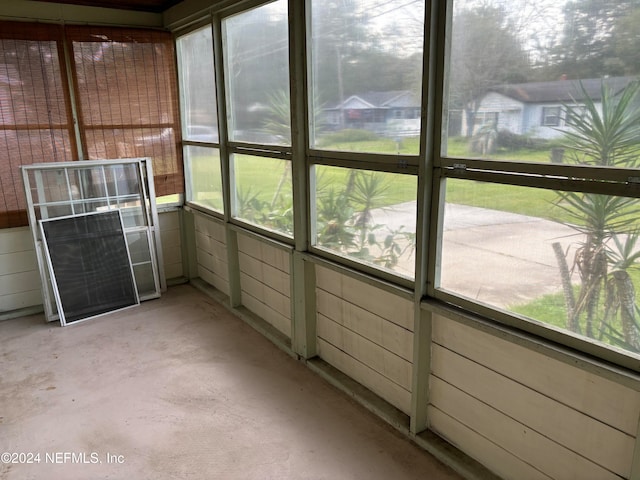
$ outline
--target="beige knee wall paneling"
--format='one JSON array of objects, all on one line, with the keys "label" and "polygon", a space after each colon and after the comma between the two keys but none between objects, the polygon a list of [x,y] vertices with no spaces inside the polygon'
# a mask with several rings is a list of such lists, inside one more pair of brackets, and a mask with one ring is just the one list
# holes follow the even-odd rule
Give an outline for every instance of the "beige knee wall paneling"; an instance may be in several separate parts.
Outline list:
[{"label": "beige knee wall paneling", "polygon": [[176,210],[165,212],[161,212],[158,216],[162,246],[162,251],[165,275],[166,279],[178,278],[183,276],[182,255],[180,217],[180,213]]},{"label": "beige knee wall paneling", "polygon": [[357,381],[406,414],[410,414],[413,347],[413,302],[398,296],[324,267],[316,266],[317,331],[319,356],[332,365]]},{"label": "beige knee wall paneling", "polygon": [[244,306],[290,338],[292,333],[291,320],[290,252],[250,236],[238,233],[238,247],[240,271],[241,301]]},{"label": "beige knee wall paneling", "polygon": [[36,256],[29,227],[19,227],[21,228],[0,229],[0,315],[14,311],[32,307],[36,307],[42,304],[41,285]]},{"label": "beige knee wall paneling", "polygon": [[434,315],[429,415],[431,428],[463,451],[506,479],[611,480],[630,477],[635,438],[640,410],[640,396],[633,390],[597,375],[444,317]]},{"label": "beige knee wall paneling", "polygon": [[194,218],[196,234],[196,252],[198,275],[200,278],[224,293],[228,296],[230,291],[229,287],[226,238],[225,228],[223,224],[206,216],[195,213]]}]

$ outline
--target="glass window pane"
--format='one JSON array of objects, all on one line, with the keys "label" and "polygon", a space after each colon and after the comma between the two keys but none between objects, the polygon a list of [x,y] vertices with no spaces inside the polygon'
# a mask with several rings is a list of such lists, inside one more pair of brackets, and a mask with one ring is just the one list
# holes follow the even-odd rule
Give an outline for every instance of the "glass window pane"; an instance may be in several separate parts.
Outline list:
[{"label": "glass window pane", "polygon": [[438,288],[498,309],[518,314],[599,342],[640,353],[640,324],[638,318],[636,297],[640,291],[640,272],[638,234],[639,199],[602,195],[565,192],[449,179],[446,183],[446,200],[443,223],[440,279]]},{"label": "glass window pane", "polygon": [[287,5],[286,0],[279,0],[258,8],[227,18],[223,22],[225,45],[225,71],[228,89],[227,95],[229,128],[230,139],[235,141],[264,144],[291,145],[290,120],[288,34]]},{"label": "glass window pane", "polygon": [[313,220],[315,227],[315,245],[358,261],[384,269],[401,276],[413,278],[415,269],[416,196],[417,192],[417,180],[415,176],[315,165],[315,216]]},{"label": "glass window pane", "polygon": [[234,154],[232,158],[234,171],[235,191],[233,215],[237,218],[270,230],[292,237],[293,233],[293,205],[291,163],[285,160],[246,155]]},{"label": "glass window pane", "polygon": [[313,0],[311,4],[311,88],[312,96],[310,100],[311,146],[318,149],[383,153],[417,154],[419,150],[418,138],[420,133],[422,55],[424,31],[424,1],[408,2],[404,0],[349,0],[342,2],[329,2],[322,0]]},{"label": "glass window pane", "polygon": [[212,32],[210,25],[180,37],[176,41],[177,49],[183,128],[183,138],[186,140],[202,142],[219,142],[218,129],[213,47]]},{"label": "glass window pane", "polygon": [[220,211],[223,211],[223,203],[222,180],[220,157],[218,149],[199,146],[185,146],[184,150],[185,170],[185,175],[187,179],[187,200],[200,205]]},{"label": "glass window pane", "polygon": [[[629,145],[617,142],[615,160],[598,150],[584,152],[581,148],[595,135],[614,137],[628,127],[629,122],[617,122],[620,118],[637,115],[639,103],[625,95],[635,96],[638,89],[634,82],[640,72],[638,49],[640,5],[632,0],[612,2],[556,2],[545,0],[486,1],[454,0],[452,20],[449,30],[450,50],[448,55],[442,150],[444,156],[475,158],[615,166],[636,166],[635,155],[629,155]],[[616,105],[623,105],[624,113],[616,112]],[[601,119],[606,121],[593,131]]]}]

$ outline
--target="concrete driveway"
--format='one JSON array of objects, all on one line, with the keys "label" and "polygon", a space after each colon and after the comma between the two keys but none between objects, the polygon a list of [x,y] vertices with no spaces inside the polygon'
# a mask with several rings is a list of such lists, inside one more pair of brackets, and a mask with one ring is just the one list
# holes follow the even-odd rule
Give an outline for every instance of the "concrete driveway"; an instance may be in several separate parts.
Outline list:
[{"label": "concrete driveway", "polygon": [[[558,266],[552,246],[553,242],[559,242],[567,254],[567,261],[571,267],[576,244],[581,241],[581,235],[570,227],[554,222],[535,217],[463,205],[447,204],[445,208],[441,263],[441,288],[498,307],[504,308],[528,302],[543,295],[561,292],[561,283]],[[374,223],[381,224],[392,230],[415,225],[416,211],[416,202],[408,202],[373,212]],[[413,275],[414,254],[403,256],[396,270],[401,273]],[[380,229],[378,234],[381,239],[387,234],[387,229]]]}]

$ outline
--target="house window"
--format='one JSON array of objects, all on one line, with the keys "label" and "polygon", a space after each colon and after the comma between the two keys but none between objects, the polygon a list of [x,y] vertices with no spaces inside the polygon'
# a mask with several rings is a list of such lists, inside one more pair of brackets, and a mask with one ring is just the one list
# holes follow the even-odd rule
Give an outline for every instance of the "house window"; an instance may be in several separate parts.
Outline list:
[{"label": "house window", "polygon": [[229,162],[231,189],[231,215],[235,219],[289,238],[293,236],[293,210],[291,164],[291,129],[289,87],[288,9],[286,0],[277,1],[222,19],[224,47],[228,136],[230,141],[228,148],[230,155]]},{"label": "house window", "polygon": [[[397,130],[402,127],[394,120],[403,119],[403,110],[408,102],[416,102],[411,106],[419,106],[421,97],[420,79],[422,72],[422,53],[424,34],[424,2],[403,2],[399,0],[358,0],[347,2],[325,2],[314,0],[310,2],[309,63],[310,147],[314,149],[386,154],[397,154]],[[350,100],[371,109],[390,112],[380,123],[378,115],[364,122],[361,116],[354,118],[349,109]],[[327,128],[329,113],[335,109],[341,112],[341,122],[332,129]],[[418,141],[408,141],[403,144],[402,154],[418,155]],[[421,127],[413,125],[411,129],[404,128],[406,135],[417,139]]]},{"label": "house window", "polygon": [[487,127],[496,128],[498,123],[499,112],[477,112],[474,121],[476,127]]},{"label": "house window", "polygon": [[560,126],[560,121],[561,107],[543,107],[542,112],[542,126]]},{"label": "house window", "polygon": [[227,109],[229,133],[229,139],[238,142],[260,144],[291,145],[289,102],[289,72],[287,6],[285,0],[279,0],[270,4],[224,19],[222,23],[225,41],[225,69],[227,90]]},{"label": "house window", "polygon": [[186,200],[196,205],[222,212],[224,207],[223,202],[222,177],[220,159],[215,77],[213,60],[214,56],[211,26],[195,30],[176,39],[182,119],[183,153],[185,168]]},{"label": "house window", "polygon": [[415,252],[416,210],[417,178],[413,175],[405,175],[374,171],[316,165],[314,169],[315,190],[312,194],[316,200],[314,226],[315,235],[314,244],[320,248],[356,262],[360,262],[410,279],[414,277]]},{"label": "house window", "polygon": [[[591,60],[614,55],[625,71],[637,71],[637,58],[621,50],[616,38],[632,38],[632,23],[619,21],[635,8],[630,0],[616,2],[616,9],[599,9],[578,1],[573,9],[546,9],[543,0],[536,0],[524,9],[507,7],[499,0],[492,0],[481,5],[469,0],[453,0],[447,35],[447,51],[440,154],[435,161],[436,189],[433,199],[439,199],[437,225],[443,225],[432,244],[438,246],[427,289],[434,297],[552,340],[636,369],[640,353],[640,329],[637,317],[640,281],[635,273],[640,265],[634,252],[639,224],[635,213],[640,209],[640,194],[628,188],[628,169],[639,169],[640,139],[627,133],[635,130],[634,118],[640,116],[640,90],[634,77],[612,77],[605,64]],[[552,17],[560,15],[564,25],[582,25],[582,29],[558,30],[550,47],[561,54],[553,62],[543,60],[545,50],[533,47],[535,38],[549,38]],[[477,128],[505,113],[509,128],[492,135],[478,135]],[[453,112],[462,111],[462,129],[455,128]],[[528,7],[539,13],[536,22],[529,22]],[[589,45],[589,55],[582,56],[575,48]],[[581,72],[569,79],[564,72]]]},{"label": "house window", "polygon": [[[416,203],[420,121],[406,121],[404,112],[408,104],[420,105],[420,81],[422,69],[422,53],[424,29],[424,2],[405,2],[401,0],[385,0],[338,2],[311,0],[309,72],[310,109],[311,217],[311,250],[322,256],[407,283],[411,282],[415,274]],[[344,108],[344,120],[356,117],[345,106],[353,104],[364,105],[366,115],[357,110],[357,121],[345,121],[330,130],[326,128],[327,108]],[[400,71],[402,75],[380,75],[374,72]],[[362,162],[363,168],[353,168],[357,162]]]}]

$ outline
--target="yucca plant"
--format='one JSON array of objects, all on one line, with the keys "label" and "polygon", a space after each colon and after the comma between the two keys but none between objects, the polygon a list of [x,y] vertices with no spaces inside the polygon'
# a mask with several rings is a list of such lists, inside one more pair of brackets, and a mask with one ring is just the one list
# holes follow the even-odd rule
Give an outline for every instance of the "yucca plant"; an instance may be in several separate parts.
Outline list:
[{"label": "yucca plant", "polygon": [[[570,226],[580,233],[582,239],[577,246],[571,270],[566,265],[566,257],[558,256],[567,306],[567,329],[601,340],[605,337],[615,344],[624,343],[625,348],[640,352],[640,338],[635,313],[635,288],[627,270],[633,267],[638,257],[634,249],[639,234],[620,235],[633,230],[640,207],[637,199],[589,193],[559,192],[556,204],[566,211],[573,220]],[[566,106],[566,123],[570,130],[565,133],[565,146],[573,163],[592,166],[636,168],[640,162],[640,110],[637,103],[640,88],[637,82],[630,83],[618,96],[602,83],[600,108],[582,86],[585,107]],[[576,294],[572,288],[566,288],[570,283],[571,271],[578,272],[580,282]]]}]

